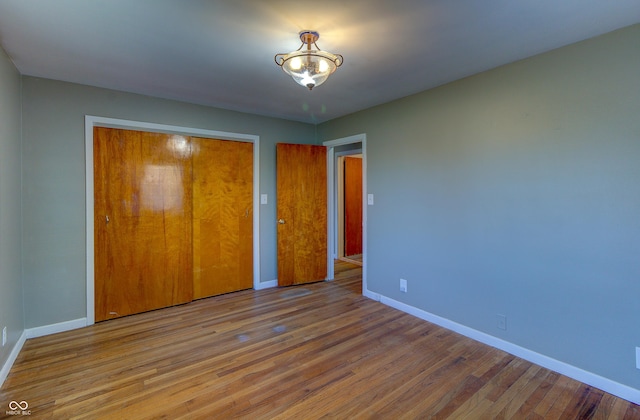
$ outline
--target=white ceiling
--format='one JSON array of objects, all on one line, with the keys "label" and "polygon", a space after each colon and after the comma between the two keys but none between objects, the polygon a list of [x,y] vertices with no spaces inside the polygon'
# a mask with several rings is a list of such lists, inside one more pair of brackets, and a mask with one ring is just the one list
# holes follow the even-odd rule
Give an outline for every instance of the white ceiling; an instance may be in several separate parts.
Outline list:
[{"label": "white ceiling", "polygon": [[[22,74],[109,88],[258,114],[314,123],[325,121],[418,92],[495,67],[636,23],[640,22],[640,0],[326,0],[314,2],[290,0],[0,0],[0,43]],[[274,54],[295,51],[300,45],[298,32],[305,29],[319,31],[319,48],[344,55],[345,62],[328,81],[311,92],[296,84],[274,62]]]}]

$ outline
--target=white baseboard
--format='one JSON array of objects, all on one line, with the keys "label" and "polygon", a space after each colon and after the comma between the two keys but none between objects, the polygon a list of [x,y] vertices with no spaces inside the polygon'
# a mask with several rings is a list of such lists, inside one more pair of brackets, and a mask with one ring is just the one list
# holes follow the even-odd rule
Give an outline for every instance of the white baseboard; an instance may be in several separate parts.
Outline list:
[{"label": "white baseboard", "polygon": [[[363,291],[363,295],[375,301],[381,302],[381,295],[378,294],[370,291],[371,290],[366,289],[364,290]],[[402,310],[404,311],[402,312],[408,312],[406,311]],[[387,306],[391,306],[393,305],[389,305]],[[400,308],[395,308],[398,309]]]},{"label": "white baseboard", "polygon": [[2,386],[27,339],[39,337],[80,328],[87,326],[87,319],[84,318],[74,320],[48,325],[24,330],[16,344],[12,350],[7,360],[0,370],[0,387]]},{"label": "white baseboard", "polygon": [[269,288],[273,288],[277,287],[277,279],[274,280],[263,282],[258,283],[255,287],[255,290],[261,290]]},{"label": "white baseboard", "polygon": [[435,324],[475,340],[506,352],[538,365],[599,389],[636,404],[640,404],[640,390],[619,383],[591,372],[587,371],[501,339],[414,307],[368,290],[364,290],[363,294],[372,299],[399,310]]},{"label": "white baseboard", "polygon": [[0,386],[1,388],[8,375],[23,346],[26,341],[27,337],[26,331],[23,332],[10,353],[8,358],[0,370]]},{"label": "white baseboard", "polygon": [[87,326],[87,318],[79,318],[81,319],[72,320],[44,326],[27,329],[25,330],[26,338],[34,338],[53,334],[80,328]]}]

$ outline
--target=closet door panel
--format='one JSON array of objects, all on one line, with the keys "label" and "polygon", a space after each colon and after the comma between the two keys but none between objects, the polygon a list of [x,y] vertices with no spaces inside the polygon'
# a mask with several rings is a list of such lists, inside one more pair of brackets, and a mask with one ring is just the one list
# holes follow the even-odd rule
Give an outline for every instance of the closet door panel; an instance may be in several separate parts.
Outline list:
[{"label": "closet door panel", "polygon": [[253,143],[199,138],[192,138],[193,180],[193,257],[194,265],[193,282],[195,299],[246,289],[253,288]]},{"label": "closet door panel", "polygon": [[189,139],[181,136],[97,127],[94,130],[94,149],[95,313],[95,320],[99,321],[192,301],[193,293],[192,271],[192,210],[191,167]]}]

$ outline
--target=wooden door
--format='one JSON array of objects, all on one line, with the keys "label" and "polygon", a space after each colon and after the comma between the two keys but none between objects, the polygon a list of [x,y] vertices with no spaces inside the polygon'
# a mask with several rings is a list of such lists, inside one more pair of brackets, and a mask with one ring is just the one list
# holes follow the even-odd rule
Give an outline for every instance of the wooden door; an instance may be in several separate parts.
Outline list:
[{"label": "wooden door", "polygon": [[287,144],[276,145],[277,157],[277,230],[278,286],[286,286],[324,280],[327,275],[327,215],[326,148],[322,146]]},{"label": "wooden door", "polygon": [[362,158],[346,156],[344,160],[344,221],[345,225],[344,242],[344,255],[348,257],[362,254]]},{"label": "wooden door", "polygon": [[190,140],[182,136],[97,127],[94,130],[94,150],[95,302],[95,320],[99,321],[192,301],[193,288],[191,214],[192,210]]},{"label": "wooden door", "polygon": [[193,254],[194,275],[193,282],[195,299],[246,289],[253,288],[253,144],[244,142],[192,138],[193,180]]}]

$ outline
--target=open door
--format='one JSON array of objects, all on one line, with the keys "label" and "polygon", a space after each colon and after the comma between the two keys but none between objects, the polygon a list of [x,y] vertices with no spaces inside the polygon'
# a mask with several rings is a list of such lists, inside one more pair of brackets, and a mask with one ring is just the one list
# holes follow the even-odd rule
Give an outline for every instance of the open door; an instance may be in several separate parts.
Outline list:
[{"label": "open door", "polygon": [[277,157],[277,234],[278,286],[288,286],[325,280],[327,275],[327,194],[326,147],[309,145],[278,143],[276,147]]}]

